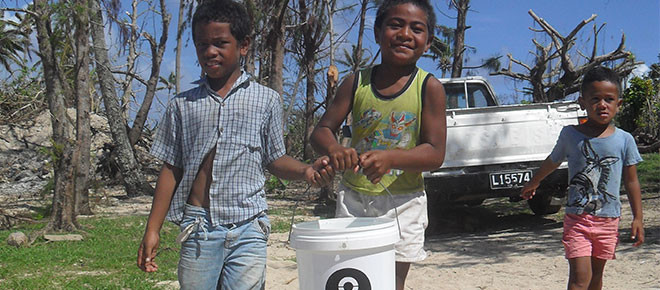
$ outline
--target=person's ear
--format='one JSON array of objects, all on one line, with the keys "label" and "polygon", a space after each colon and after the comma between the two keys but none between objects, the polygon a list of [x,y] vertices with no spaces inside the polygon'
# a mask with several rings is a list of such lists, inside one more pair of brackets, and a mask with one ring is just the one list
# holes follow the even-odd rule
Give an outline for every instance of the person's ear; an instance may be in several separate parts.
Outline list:
[{"label": "person's ear", "polygon": [[249,46],[251,42],[250,38],[247,35],[239,44],[239,51],[241,56],[247,56],[247,54],[249,50]]},{"label": "person's ear", "polygon": [[581,110],[585,110],[586,107],[585,106],[583,102],[584,102],[583,96],[581,95],[580,95],[577,100],[577,101],[579,105]]}]

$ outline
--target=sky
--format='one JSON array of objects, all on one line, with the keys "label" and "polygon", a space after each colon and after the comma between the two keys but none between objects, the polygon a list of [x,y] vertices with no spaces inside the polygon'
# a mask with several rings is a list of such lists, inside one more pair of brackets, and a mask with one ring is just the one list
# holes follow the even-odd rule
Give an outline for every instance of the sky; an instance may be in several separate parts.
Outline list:
[{"label": "sky", "polygon": [[[577,47],[587,54],[591,51],[593,39],[592,27],[593,23],[599,24],[607,23],[599,35],[599,54],[605,54],[615,49],[621,39],[621,35],[625,33],[625,48],[633,53],[638,61],[642,61],[647,65],[659,62],[660,46],[660,0],[639,0],[635,1],[613,0],[496,0],[472,0],[470,4],[471,8],[467,16],[467,25],[472,27],[465,32],[465,44],[475,48],[477,52],[467,55],[467,65],[476,65],[480,60],[493,56],[501,56],[502,66],[507,66],[508,62],[506,55],[510,53],[515,58],[529,64],[534,60],[530,51],[535,49],[531,39],[535,37],[541,42],[549,41],[545,34],[531,32],[530,27],[540,28],[527,12],[531,9],[537,15],[545,20],[563,35],[567,34],[580,22],[587,19],[593,14],[597,15],[595,20],[584,27],[578,35]],[[505,102],[518,102],[526,97],[518,92],[525,84],[504,76],[491,76],[485,71],[474,71],[473,73],[487,78],[493,86],[496,94]],[[160,74],[166,77],[175,69],[175,39],[179,0],[166,0],[167,9],[172,16],[167,47]],[[189,40],[183,51],[183,63],[181,84],[184,90],[195,86],[190,83],[200,76],[193,45]],[[438,24],[455,27],[455,10],[448,10],[447,0],[430,0],[436,9]],[[367,14],[367,30],[365,34],[364,44],[373,54],[377,51],[372,28],[376,9],[370,9]],[[442,74],[431,60],[422,58],[418,63],[420,67],[438,76]],[[348,19],[354,19],[353,14],[335,17],[335,29],[340,33],[347,25]],[[161,111],[162,107],[169,97],[166,91],[161,91],[152,110]],[[25,1],[10,1],[2,0],[0,6],[25,7]],[[145,57],[139,65],[147,78],[149,71],[149,60]],[[355,40],[357,32],[350,34],[338,52]],[[122,0],[124,10],[130,8],[130,1]],[[145,29],[152,31],[158,29],[156,25],[146,25]],[[513,71],[524,72],[522,67],[513,65]],[[114,32],[107,27],[109,41]],[[339,0],[344,3],[355,2],[350,0]],[[292,81],[296,76],[284,76]],[[148,45],[143,42],[144,50],[148,49]],[[183,35],[190,35],[189,28]],[[643,65],[641,71],[645,70]]]},{"label": "sky", "polygon": [[[476,48],[476,52],[467,56],[467,65],[475,65],[482,59],[497,55],[501,56],[502,67],[508,64],[507,53],[526,63],[532,63],[534,56],[529,52],[535,49],[531,39],[535,37],[542,43],[550,40],[544,33],[534,33],[529,27],[540,28],[528,13],[529,9],[545,20],[563,35],[566,35],[582,21],[596,14],[596,19],[585,26],[578,35],[578,47],[587,54],[591,51],[593,42],[592,23],[599,25],[606,23],[598,36],[599,44],[598,54],[604,54],[614,50],[619,44],[622,34],[626,34],[625,48],[633,53],[638,61],[642,61],[647,65],[659,62],[660,46],[660,1],[654,0],[627,1],[621,0],[557,0],[553,1],[539,0],[471,0],[471,8],[467,16],[467,25],[472,27],[466,31],[465,44]],[[486,77],[493,86],[497,95],[506,102],[516,102],[526,98],[523,94],[518,93],[525,84],[504,76],[490,76],[487,71],[474,71],[473,73]],[[448,9],[447,0],[431,0],[436,9],[437,23],[446,26],[455,27],[455,19],[456,11]],[[181,83],[186,86],[197,77],[199,69],[195,65],[194,50],[190,44],[184,53],[187,65]],[[375,16],[375,9],[370,9],[367,14],[367,30],[365,34],[364,44],[374,54],[378,47],[373,39],[373,20]],[[442,73],[430,59],[423,58],[417,63],[420,67],[438,76]],[[341,32],[350,16],[335,17],[336,31]],[[356,32],[350,34],[346,42],[355,42]],[[167,5],[173,9],[178,1],[169,1]],[[512,70],[523,72],[523,67],[514,65]],[[171,63],[168,67],[174,67],[172,58]],[[343,1],[348,4],[354,1]],[[171,23],[176,23],[174,18]],[[642,66],[641,71],[646,71]]]},{"label": "sky", "polygon": [[[619,44],[622,33],[626,33],[625,48],[633,53],[639,61],[643,61],[648,65],[659,62],[660,46],[660,0],[625,1],[621,0],[582,0],[576,1],[558,0],[552,1],[530,0],[500,0],[496,1],[475,0],[470,1],[471,9],[467,15],[467,25],[472,27],[466,31],[465,43],[478,49],[476,54],[471,56],[467,64],[476,64],[472,62],[496,55],[501,55],[502,66],[506,67],[508,63],[507,54],[512,54],[514,58],[531,65],[535,57],[529,52],[535,50],[531,39],[535,38],[544,44],[550,39],[543,33],[534,33],[529,27],[540,28],[527,12],[532,9],[536,15],[544,19],[564,36],[574,29],[580,22],[589,18],[593,14],[597,15],[596,19],[583,27],[578,36],[577,47],[587,55],[591,52],[593,41],[593,23],[599,24],[607,23],[598,36],[599,44],[598,54],[604,54],[614,50]],[[500,97],[515,93],[523,84],[516,85],[512,79],[504,76],[489,76],[487,72],[478,72],[489,80]],[[438,23],[455,28],[455,20],[438,13]],[[455,11],[448,11],[444,0],[435,0],[436,9],[455,16]],[[434,71],[433,63],[424,62],[420,66]],[[524,73],[523,68],[514,64],[511,68]]]}]

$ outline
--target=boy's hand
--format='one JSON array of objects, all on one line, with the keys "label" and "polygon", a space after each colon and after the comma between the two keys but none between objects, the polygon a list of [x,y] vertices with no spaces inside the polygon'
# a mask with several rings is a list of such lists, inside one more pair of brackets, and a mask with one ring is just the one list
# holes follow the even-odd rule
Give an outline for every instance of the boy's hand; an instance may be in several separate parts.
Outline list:
[{"label": "boy's hand", "polygon": [[392,160],[390,154],[393,152],[381,150],[376,150],[374,151],[369,151],[364,153],[359,156],[359,164],[363,171],[362,172],[373,184],[377,184],[382,179],[383,175],[389,172],[392,168]]},{"label": "boy's hand", "polygon": [[640,219],[635,218],[632,222],[631,227],[631,238],[632,240],[636,240],[633,246],[637,247],[643,244],[645,235],[643,225],[643,221]]},{"label": "boy's hand", "polygon": [[328,156],[324,156],[317,159],[312,165],[313,166],[308,167],[305,173],[305,178],[307,182],[313,186],[318,187],[324,186],[332,182],[335,174],[334,168],[328,164],[330,160]]},{"label": "boy's hand", "polygon": [[330,164],[335,171],[353,170],[355,172],[357,172],[359,168],[358,157],[357,151],[353,148],[348,148],[338,144],[333,146],[328,149]]},{"label": "boy's hand", "polygon": [[530,181],[525,184],[521,191],[521,195],[520,195],[523,199],[528,200],[532,198],[535,194],[536,189],[538,188],[539,184],[535,183],[533,183]]},{"label": "boy's hand", "polygon": [[156,272],[159,266],[155,263],[155,259],[159,245],[159,238],[160,238],[158,233],[151,233],[147,231],[140,245],[138,250],[137,265],[140,269],[146,272]]}]

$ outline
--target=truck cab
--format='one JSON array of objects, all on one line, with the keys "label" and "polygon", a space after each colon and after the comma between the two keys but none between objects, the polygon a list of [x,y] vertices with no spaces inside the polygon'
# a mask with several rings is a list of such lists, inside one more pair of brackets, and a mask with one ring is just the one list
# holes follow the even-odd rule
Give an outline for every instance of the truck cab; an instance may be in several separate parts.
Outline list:
[{"label": "truck cab", "polygon": [[443,84],[447,98],[446,103],[446,108],[449,110],[453,109],[474,108],[493,106],[498,106],[499,104],[491,87],[483,77],[479,76],[470,76],[472,77],[454,78],[443,78],[438,80]]}]

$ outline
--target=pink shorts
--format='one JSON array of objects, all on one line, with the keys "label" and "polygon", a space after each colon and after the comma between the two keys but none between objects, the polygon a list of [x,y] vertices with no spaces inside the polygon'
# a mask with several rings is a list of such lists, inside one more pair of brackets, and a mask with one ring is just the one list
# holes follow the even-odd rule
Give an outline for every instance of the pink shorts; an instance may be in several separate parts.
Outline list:
[{"label": "pink shorts", "polygon": [[610,260],[615,259],[615,250],[618,243],[618,230],[619,218],[599,217],[584,213],[580,215],[570,214],[566,214],[564,218],[564,230],[562,242],[565,250],[565,257],[568,259],[580,257],[593,257],[605,260]]}]

